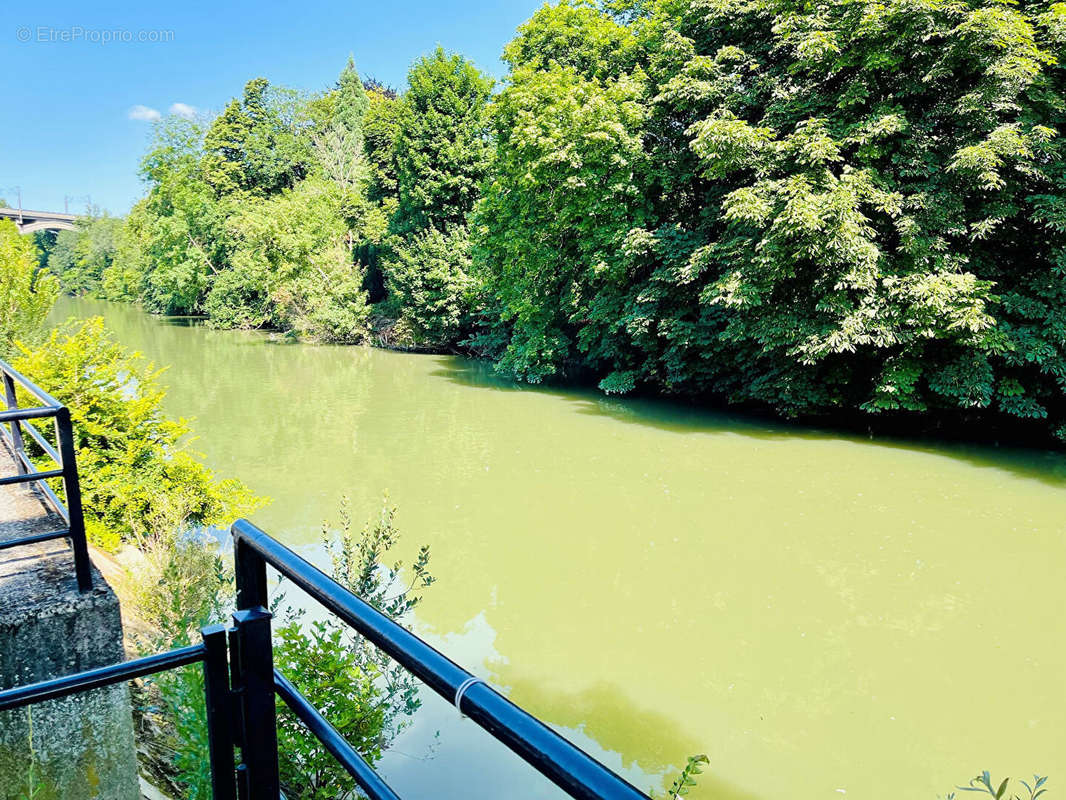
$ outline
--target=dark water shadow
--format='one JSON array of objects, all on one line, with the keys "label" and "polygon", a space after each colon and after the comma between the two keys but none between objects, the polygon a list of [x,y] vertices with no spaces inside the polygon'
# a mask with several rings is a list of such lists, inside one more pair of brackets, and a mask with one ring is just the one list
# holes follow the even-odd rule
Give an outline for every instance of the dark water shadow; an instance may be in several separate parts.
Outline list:
[{"label": "dark water shadow", "polygon": [[501,392],[534,392],[566,400],[580,413],[598,417],[606,416],[621,422],[679,434],[732,434],[760,441],[837,441],[946,457],[965,462],[975,467],[1002,470],[1058,488],[1066,488],[1066,452],[1033,447],[952,441],[926,436],[909,436],[891,433],[861,434],[851,428],[784,420],[746,411],[723,411],[676,399],[643,397],[627,398],[609,397],[593,388],[525,384],[499,376],[488,362],[456,357],[441,357],[431,375],[460,385]]},{"label": "dark water shadow", "polygon": [[153,318],[161,324],[176,327],[207,327],[206,322],[207,317],[199,316],[158,316]]}]

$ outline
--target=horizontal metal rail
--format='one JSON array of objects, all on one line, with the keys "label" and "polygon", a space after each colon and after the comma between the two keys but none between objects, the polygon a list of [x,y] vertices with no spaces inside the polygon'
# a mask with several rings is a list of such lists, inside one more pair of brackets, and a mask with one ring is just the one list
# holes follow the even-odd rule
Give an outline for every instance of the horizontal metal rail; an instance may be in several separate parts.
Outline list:
[{"label": "horizontal metal rail", "polygon": [[11,485],[22,483],[34,482],[54,478],[60,478],[64,476],[64,472],[61,468],[52,470],[42,471],[12,476],[8,476],[0,477],[0,486]]},{"label": "horizontal metal rail", "polygon": [[21,538],[17,540],[0,541],[0,550],[11,548],[19,546],[39,543],[69,536],[69,530],[64,529],[33,535]]},{"label": "horizontal metal rail", "polygon": [[[67,507],[46,482],[40,481],[36,488],[44,494],[46,499],[55,512],[59,514],[69,526],[70,522],[70,516]],[[17,466],[21,467],[22,474],[28,473],[34,469],[34,465],[22,448],[16,448],[8,432],[0,426],[0,438],[8,443],[16,458]],[[28,422],[22,421],[22,429],[30,431],[35,440],[42,444],[36,437],[40,434]],[[58,453],[49,446],[46,450],[49,456],[58,462]]]},{"label": "horizontal metal rail", "polygon": [[167,652],[28,685],[0,691],[0,711],[15,709],[35,703],[61,698],[77,693],[92,690],[203,661],[206,653],[204,645],[200,644],[172,650]]},{"label": "horizontal metal rail", "polygon": [[[54,511],[61,516],[69,527],[70,521],[69,510],[52,489],[47,482],[41,481],[36,488],[44,494],[47,501]],[[15,452],[15,457],[26,473],[34,470],[34,465],[24,450],[12,448]],[[21,424],[23,429],[31,432],[38,444],[44,444],[35,437],[40,434],[24,420]],[[0,437],[11,444],[8,432],[0,426]],[[52,459],[58,461],[57,457],[59,454],[49,447],[46,451]]]},{"label": "horizontal metal rail", "polygon": [[276,692],[310,732],[319,740],[326,749],[346,770],[371,800],[401,800],[398,796],[362,757],[281,672],[275,668],[274,672]]},{"label": "horizontal metal rail", "polygon": [[17,421],[50,417],[54,417],[58,413],[58,408],[54,407],[34,407],[30,408],[24,408],[2,411],[0,411],[0,423],[5,423]]},{"label": "horizontal metal rail", "polygon": [[265,566],[269,565],[366,638],[446,700],[567,793],[580,800],[648,800],[644,794],[512,702],[384,614],[339,585],[314,566],[243,518],[233,525],[239,608],[269,607]]}]

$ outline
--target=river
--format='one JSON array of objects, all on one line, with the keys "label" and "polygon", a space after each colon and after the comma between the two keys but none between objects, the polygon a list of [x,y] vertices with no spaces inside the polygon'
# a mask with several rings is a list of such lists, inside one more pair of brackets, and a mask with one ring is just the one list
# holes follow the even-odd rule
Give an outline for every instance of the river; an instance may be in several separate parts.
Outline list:
[{"label": "river", "polygon": [[[235,476],[274,501],[253,518],[262,528],[321,563],[320,530],[346,495],[359,522],[379,509],[384,491],[398,510],[404,560],[429,543],[436,580],[413,620],[416,631],[629,779],[654,790],[691,753],[706,752],[711,763],[692,799],[938,798],[985,768],[996,777],[1051,773],[1052,798],[1066,777],[1066,460],[1055,453],[871,439],[714,413],[661,401],[611,399],[591,391],[519,387],[495,377],[485,364],[453,357],[274,342],[261,333],[216,331],[190,320],[152,317],[131,306],[63,298],[57,317],[102,315],[119,340],[166,366],[167,411],[193,420],[197,449],[221,475]],[[433,695],[380,764],[400,795],[463,800],[554,798],[560,793]]]}]

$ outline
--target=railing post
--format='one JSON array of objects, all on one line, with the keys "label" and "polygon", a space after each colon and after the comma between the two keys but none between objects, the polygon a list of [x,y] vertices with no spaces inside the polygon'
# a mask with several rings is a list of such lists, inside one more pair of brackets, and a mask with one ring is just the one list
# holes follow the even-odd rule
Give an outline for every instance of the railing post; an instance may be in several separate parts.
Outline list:
[{"label": "railing post", "polygon": [[58,409],[56,415],[56,423],[59,451],[62,461],[63,478],[68,516],[68,524],[78,586],[81,592],[89,592],[92,588],[91,565],[88,553],[72,426],[69,408],[63,406]]},{"label": "railing post", "polygon": [[[28,474],[28,469],[20,457],[25,451],[20,420],[11,420],[10,425],[14,460],[18,474]],[[17,402],[14,379],[4,371],[3,376],[4,391],[7,410],[13,410],[17,408]]]},{"label": "railing post", "polygon": [[234,687],[240,698],[240,735],[241,763],[237,769],[237,787],[240,800],[278,800],[280,793],[276,720],[276,708],[270,614],[263,606],[239,610],[233,614],[235,633],[230,639],[237,644],[231,655],[237,680]]},{"label": "railing post", "polygon": [[235,579],[237,592],[236,603],[237,609],[248,609],[260,606],[268,609],[269,605],[266,571],[266,563],[262,557],[248,546],[243,540],[234,536]]},{"label": "railing post", "polygon": [[230,688],[227,654],[227,633],[224,625],[211,625],[201,629],[205,653],[203,668],[209,755],[213,800],[236,800],[236,788],[233,728],[233,703]]}]

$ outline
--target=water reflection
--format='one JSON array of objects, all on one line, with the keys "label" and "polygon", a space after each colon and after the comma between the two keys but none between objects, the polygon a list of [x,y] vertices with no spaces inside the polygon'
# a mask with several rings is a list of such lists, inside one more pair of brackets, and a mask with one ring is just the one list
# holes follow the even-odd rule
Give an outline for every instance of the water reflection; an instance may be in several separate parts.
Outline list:
[{"label": "water reflection", "polygon": [[578,413],[593,416],[608,416],[620,422],[642,425],[674,433],[725,433],[763,440],[787,439],[792,440],[825,441],[831,439],[863,446],[900,449],[965,460],[977,466],[1012,470],[1026,477],[1043,481],[1057,488],[1066,487],[1066,452],[1030,448],[951,442],[886,435],[873,437],[808,425],[793,424],[766,419],[756,415],[711,410],[668,399],[642,398],[612,398],[590,388],[557,388],[521,384],[500,376],[488,362],[458,358],[448,358],[439,364],[431,375],[467,386],[502,391],[547,393],[571,402]]},{"label": "water reflection", "polygon": [[[676,771],[676,753],[697,752],[698,742],[681,734],[667,715],[636,708],[620,689],[603,684],[578,694],[554,694],[535,679],[522,679],[495,646],[497,636],[482,612],[465,624],[460,631],[438,635],[416,619],[415,630],[431,644],[465,665],[514,701],[545,719],[560,733],[638,787],[660,791],[667,777]],[[476,774],[484,796],[516,798],[567,797],[474,725],[460,718],[454,707],[424,689],[416,726],[403,733],[386,756],[381,768],[402,795],[405,789],[413,796],[455,796],[470,791],[471,774]],[[731,789],[714,791],[713,796],[725,800],[749,800],[750,796]],[[644,730],[643,736],[611,736],[626,730]],[[719,784],[718,790],[726,787],[712,777],[703,788]],[[626,726],[617,725],[620,716],[628,717]]]}]

